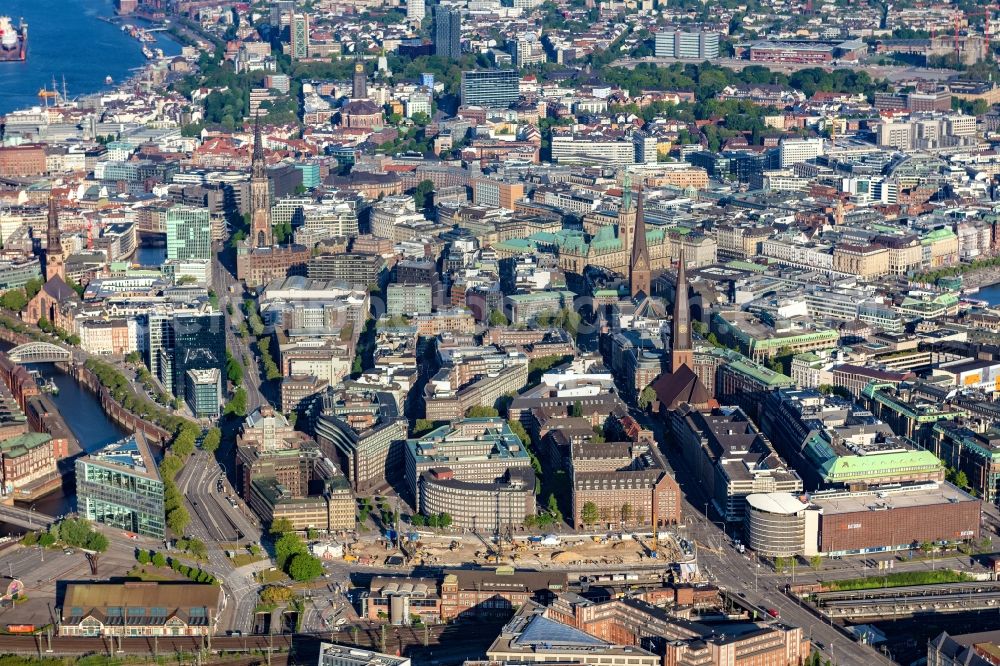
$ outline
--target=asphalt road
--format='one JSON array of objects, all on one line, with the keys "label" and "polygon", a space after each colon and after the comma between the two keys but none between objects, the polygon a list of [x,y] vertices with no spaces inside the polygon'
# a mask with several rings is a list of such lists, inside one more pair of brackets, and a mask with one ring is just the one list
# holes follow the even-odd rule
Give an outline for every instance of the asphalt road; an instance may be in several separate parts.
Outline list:
[{"label": "asphalt road", "polygon": [[853,642],[837,628],[828,624],[781,591],[788,581],[782,576],[771,576],[769,569],[739,553],[727,535],[706,511],[706,503],[709,499],[695,474],[689,471],[679,451],[670,445],[670,439],[665,436],[663,424],[636,410],[631,410],[634,417],[652,430],[674,470],[684,498],[682,512],[686,525],[680,532],[698,544],[698,564],[704,574],[716,585],[738,595],[748,604],[760,608],[758,620],[768,621],[767,609],[778,610],[779,621],[802,627],[806,637],[838,666],[887,666],[893,663],[871,647]]},{"label": "asphalt road", "polygon": [[227,270],[216,256],[213,262],[213,286],[218,296],[220,308],[226,312],[227,306],[232,305],[232,315],[228,315],[228,325],[226,330],[227,348],[244,370],[243,386],[247,393],[247,412],[251,413],[267,402],[260,390],[261,383],[260,366],[256,356],[236,333],[244,319],[241,307],[242,303],[243,285]]},{"label": "asphalt road", "polygon": [[208,563],[202,566],[222,580],[226,597],[220,625],[249,633],[252,621],[252,611],[256,603],[259,586],[253,579],[251,569],[236,569],[219,542],[259,543],[261,534],[241,500],[237,499],[237,508],[233,508],[225,498],[225,492],[234,495],[228,482],[224,482],[224,490],[222,494],[216,490],[218,480],[223,477],[223,469],[211,454],[198,449],[179,474],[177,481],[178,488],[190,505],[191,522],[187,533],[204,541],[207,547]]}]

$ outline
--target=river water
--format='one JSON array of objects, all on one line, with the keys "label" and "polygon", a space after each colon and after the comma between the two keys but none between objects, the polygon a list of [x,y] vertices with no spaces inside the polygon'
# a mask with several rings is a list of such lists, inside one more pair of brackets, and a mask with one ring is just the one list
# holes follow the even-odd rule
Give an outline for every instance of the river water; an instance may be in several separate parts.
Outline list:
[{"label": "river water", "polygon": [[1000,305],[1000,284],[994,284],[980,289],[977,293],[971,295],[971,297],[987,301],[992,306],[996,306]]},{"label": "river water", "polygon": [[[69,97],[96,92],[107,87],[104,79],[110,75],[116,83],[126,79],[147,62],[141,51],[141,45],[137,40],[122,32],[119,26],[103,21],[101,17],[114,17],[114,0],[3,0],[0,4],[0,15],[10,16],[16,25],[22,17],[28,25],[28,54],[26,62],[0,62],[0,114],[41,104],[37,93],[44,86],[51,89],[53,77],[61,91],[64,76]],[[151,48],[161,48],[166,56],[178,55],[182,47],[162,32],[153,32],[156,42]],[[125,19],[126,23],[141,24],[139,20]]]}]

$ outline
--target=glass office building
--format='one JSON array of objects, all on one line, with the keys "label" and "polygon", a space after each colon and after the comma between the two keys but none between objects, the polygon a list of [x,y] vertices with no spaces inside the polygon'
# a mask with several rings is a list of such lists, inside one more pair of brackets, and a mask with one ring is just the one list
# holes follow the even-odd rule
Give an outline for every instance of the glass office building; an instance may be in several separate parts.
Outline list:
[{"label": "glass office building", "polygon": [[152,455],[143,436],[138,433],[77,460],[75,464],[78,512],[83,518],[148,537],[163,539],[165,534],[164,486]]},{"label": "glass office building", "polygon": [[176,205],[167,210],[166,216],[167,238],[167,258],[184,260],[197,259],[209,260],[213,258],[211,239],[211,228],[210,215],[208,209],[181,205]]},{"label": "glass office building", "polygon": [[463,106],[480,106],[490,108],[507,108],[518,100],[520,76],[517,70],[503,70],[463,71],[461,78],[461,102]]},{"label": "glass office building", "polygon": [[177,397],[185,396],[186,376],[189,370],[199,370],[218,369],[220,373],[224,373],[226,356],[225,321],[223,312],[176,315],[173,322],[173,346],[170,365],[170,372],[172,376],[171,391]]}]

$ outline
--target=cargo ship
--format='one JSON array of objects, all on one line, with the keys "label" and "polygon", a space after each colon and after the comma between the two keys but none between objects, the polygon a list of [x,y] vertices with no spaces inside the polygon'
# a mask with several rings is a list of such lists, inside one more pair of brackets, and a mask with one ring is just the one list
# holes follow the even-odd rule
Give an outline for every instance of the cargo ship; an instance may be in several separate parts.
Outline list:
[{"label": "cargo ship", "polygon": [[0,61],[25,61],[27,56],[28,40],[28,26],[22,19],[16,29],[10,17],[0,15]]}]

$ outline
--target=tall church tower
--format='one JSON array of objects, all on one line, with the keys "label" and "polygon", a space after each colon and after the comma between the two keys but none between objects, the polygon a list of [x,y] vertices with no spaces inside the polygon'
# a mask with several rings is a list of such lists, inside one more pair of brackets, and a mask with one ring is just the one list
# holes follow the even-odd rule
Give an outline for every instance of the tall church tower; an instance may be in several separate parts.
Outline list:
[{"label": "tall church tower", "polygon": [[635,215],[635,221],[631,246],[630,275],[630,288],[632,298],[641,293],[647,296],[651,295],[651,265],[647,243],[643,206],[643,191],[640,186]]},{"label": "tall church tower", "polygon": [[354,69],[352,93],[352,99],[361,100],[368,99],[367,84],[367,79],[364,64],[359,58],[355,63]]},{"label": "tall church tower", "polygon": [[269,247],[273,246],[270,210],[270,188],[267,174],[261,135],[259,116],[255,119],[254,134],[254,143],[251,172],[250,189],[250,210],[251,214],[250,235],[250,246],[258,248],[263,247]]},{"label": "tall church tower", "polygon": [[692,336],[690,328],[690,313],[688,293],[688,287],[683,247],[681,247],[678,259],[676,293],[673,316],[671,363],[671,372],[675,374],[682,365],[687,365],[689,369],[694,369]]},{"label": "tall church tower", "polygon": [[632,185],[631,174],[626,172],[624,177],[623,184],[622,203],[618,215],[618,236],[622,243],[622,247],[626,257],[631,257],[631,249],[633,228],[635,223],[635,211],[633,207],[632,196]]},{"label": "tall church tower", "polygon": [[54,197],[50,193],[47,227],[47,245],[45,257],[45,273],[47,281],[57,276],[65,281],[65,273],[60,233],[58,223],[58,214]]}]

